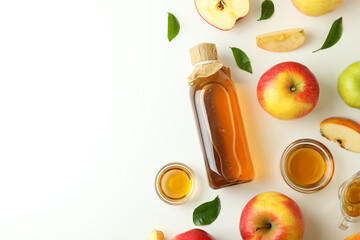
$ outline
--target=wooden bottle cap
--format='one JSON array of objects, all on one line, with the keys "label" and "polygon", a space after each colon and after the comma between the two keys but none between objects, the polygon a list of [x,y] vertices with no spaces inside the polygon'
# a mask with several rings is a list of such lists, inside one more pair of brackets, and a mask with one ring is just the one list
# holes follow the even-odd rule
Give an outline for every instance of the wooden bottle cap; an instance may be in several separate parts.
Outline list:
[{"label": "wooden bottle cap", "polygon": [[202,43],[195,46],[190,49],[190,53],[192,65],[194,65],[199,62],[210,60],[218,60],[216,45],[211,43]]}]

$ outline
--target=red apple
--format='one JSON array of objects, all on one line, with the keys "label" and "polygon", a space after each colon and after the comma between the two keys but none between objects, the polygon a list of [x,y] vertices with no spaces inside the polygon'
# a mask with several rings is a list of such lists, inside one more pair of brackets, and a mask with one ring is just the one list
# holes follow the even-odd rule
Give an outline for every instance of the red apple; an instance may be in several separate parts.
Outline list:
[{"label": "red apple", "polygon": [[249,0],[195,0],[195,5],[198,12],[203,19],[210,24],[215,27],[222,30],[229,30],[233,28],[237,20],[238,20],[244,17],[248,14],[250,7]]},{"label": "red apple", "polygon": [[257,90],[257,94],[258,100],[263,109],[271,115],[279,119],[286,120],[300,118],[306,115],[313,110],[317,103],[319,95],[319,86],[316,78],[309,69],[300,63],[292,62],[284,62],[274,66],[263,74],[258,83]]},{"label": "red apple", "polygon": [[260,239],[273,240],[300,240],[303,238],[304,228],[304,220],[299,206],[290,198],[280,193],[274,192],[266,192],[256,196],[248,202],[242,212],[240,222],[240,232],[243,240],[256,240]]},{"label": "red apple", "polygon": [[178,235],[171,239],[174,240],[215,240],[215,238],[210,235],[206,232],[200,229],[193,229],[186,232],[182,233]]}]

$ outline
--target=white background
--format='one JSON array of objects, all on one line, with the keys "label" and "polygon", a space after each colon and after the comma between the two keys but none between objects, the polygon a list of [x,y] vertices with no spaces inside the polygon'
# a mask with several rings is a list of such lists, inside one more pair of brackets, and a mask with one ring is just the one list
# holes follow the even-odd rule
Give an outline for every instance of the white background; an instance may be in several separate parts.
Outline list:
[{"label": "white background", "polygon": [[[360,1],[348,0],[334,12],[317,18],[305,16],[296,10],[290,0],[274,1],[276,9],[271,19],[259,22],[255,20],[260,16],[260,0],[252,0],[250,14],[228,32],[218,30],[206,23],[197,13],[192,0],[117,1],[113,0],[67,0],[59,1],[37,0],[14,0],[0,2],[0,236],[0,240],[101,239],[118,239],[137,240],[146,239],[153,228],[163,230],[167,239],[193,228],[192,211],[196,206],[219,195],[222,203],[221,213],[215,223],[201,228],[221,240],[241,239],[238,227],[240,214],[246,203],[255,195],[267,191],[279,191],[294,199],[302,209],[305,220],[305,240],[332,240],[341,239],[360,231],[360,224],[354,224],[345,232],[336,228],[340,214],[337,190],[341,183],[360,168],[360,155],[343,150],[320,136],[319,125],[323,119],[333,116],[348,117],[360,122],[360,112],[345,105],[337,93],[337,77],[348,65],[360,59],[359,9]],[[192,70],[188,49],[201,42],[217,43],[219,59],[232,69],[233,79],[238,87],[239,99],[256,174],[254,182],[213,191],[207,183],[201,150],[190,103],[187,79]],[[299,120],[283,121],[275,119],[262,110],[256,99],[256,86],[261,75],[272,66],[283,61],[296,61],[305,65],[317,76],[320,87],[320,98],[317,106],[309,115]],[[325,144],[334,155],[336,167],[334,178],[326,188],[316,194],[306,195],[291,190],[280,177],[279,160],[286,145],[300,138],[313,138]],[[186,163],[196,172],[199,186],[197,193],[189,202],[181,206],[169,206],[158,199],[154,190],[154,178],[159,168],[165,164],[177,161]],[[286,53],[272,53],[259,49],[255,43],[255,35],[287,28],[304,28],[307,38],[302,48]],[[312,54],[323,43],[333,21],[343,15],[344,33],[339,43],[330,49]],[[251,60],[254,73],[249,74],[236,68],[229,46],[237,47],[245,51]],[[167,40],[167,12],[172,12],[180,20],[181,32],[170,44]]]}]

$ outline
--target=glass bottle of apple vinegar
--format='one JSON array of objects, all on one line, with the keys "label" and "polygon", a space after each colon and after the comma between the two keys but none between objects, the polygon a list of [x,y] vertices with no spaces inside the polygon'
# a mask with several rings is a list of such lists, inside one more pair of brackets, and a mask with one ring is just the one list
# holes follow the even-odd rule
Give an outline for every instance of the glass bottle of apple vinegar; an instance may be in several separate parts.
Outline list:
[{"label": "glass bottle of apple vinegar", "polygon": [[190,49],[191,59],[194,69],[188,80],[190,87],[190,95],[202,145],[203,152],[207,174],[210,186],[215,189],[227,186],[251,181],[254,177],[254,171],[249,150],[235,88],[230,78],[230,69],[225,67],[218,59],[215,45],[208,43],[202,43]]}]

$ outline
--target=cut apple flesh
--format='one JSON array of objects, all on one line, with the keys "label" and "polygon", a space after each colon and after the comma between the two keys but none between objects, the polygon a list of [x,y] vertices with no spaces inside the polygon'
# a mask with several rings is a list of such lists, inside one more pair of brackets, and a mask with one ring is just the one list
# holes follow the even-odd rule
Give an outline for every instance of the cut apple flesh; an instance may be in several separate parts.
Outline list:
[{"label": "cut apple flesh", "polygon": [[195,0],[195,3],[197,10],[203,19],[213,26],[222,30],[230,30],[235,24],[238,19],[243,17],[247,15],[249,11],[250,3],[249,5],[249,0]]},{"label": "cut apple flesh", "polygon": [[305,41],[305,37],[304,30],[302,29],[288,29],[286,30],[278,31],[265,34],[257,36],[256,39],[257,46],[261,48],[269,51],[278,52],[284,52],[293,50],[301,46]]},{"label": "cut apple flesh", "polygon": [[328,139],[335,142],[339,143],[339,145],[345,149],[353,152],[360,153],[360,124],[357,123],[350,119],[333,117],[326,119],[321,123],[320,127],[322,135]]},{"label": "cut apple flesh", "polygon": [[153,230],[149,236],[147,240],[164,240],[164,235],[162,231],[157,230]]},{"label": "cut apple flesh", "polygon": [[343,240],[360,240],[360,232],[357,233],[346,238]]}]

